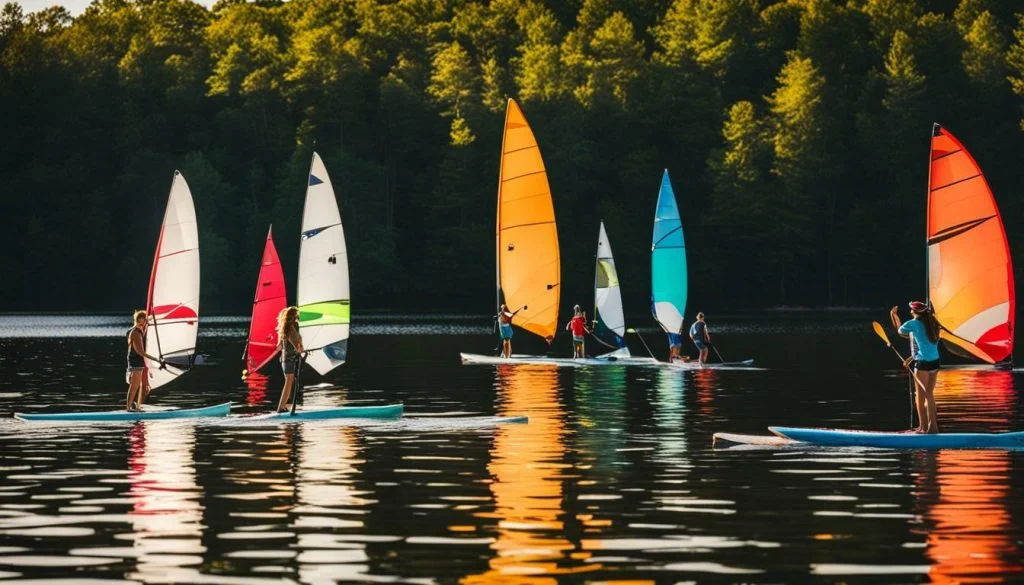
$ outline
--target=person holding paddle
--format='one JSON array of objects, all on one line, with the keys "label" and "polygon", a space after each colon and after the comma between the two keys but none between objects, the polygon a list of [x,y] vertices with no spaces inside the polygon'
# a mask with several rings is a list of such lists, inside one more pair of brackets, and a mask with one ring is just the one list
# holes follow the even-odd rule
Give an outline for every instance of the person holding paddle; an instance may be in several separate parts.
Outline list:
[{"label": "person holding paddle", "polygon": [[289,409],[289,403],[295,380],[301,354],[304,350],[298,326],[298,309],[295,305],[284,309],[278,314],[278,335],[282,369],[285,377],[285,381],[277,411],[286,413]]},{"label": "person holding paddle", "polygon": [[698,312],[696,316],[696,321],[690,326],[689,335],[699,352],[699,356],[698,360],[701,365],[707,363],[709,348],[710,350],[710,337],[703,312]]},{"label": "person holding paddle", "polygon": [[[938,433],[937,412],[934,396],[934,389],[940,364],[940,357],[938,345],[939,337],[939,325],[928,305],[919,301],[909,302],[912,319],[900,324],[897,332],[903,337],[910,338],[914,354],[905,360],[904,365],[911,369],[911,374],[916,381],[917,391],[915,400],[919,423],[916,432],[933,434]],[[898,306],[893,306],[889,314],[895,323],[899,323]]]},{"label": "person holding paddle", "polygon": [[591,330],[586,325],[586,318],[584,313],[579,305],[574,305],[574,315],[567,325],[565,329],[572,332],[573,340],[574,358],[584,358],[585,354],[584,349],[585,335],[590,334]]},{"label": "person holding paddle", "polygon": [[144,310],[138,310],[133,313],[134,325],[126,334],[127,346],[127,371],[129,383],[126,405],[126,409],[130,411],[140,410],[150,391],[145,375],[146,366],[145,358],[160,363],[162,368],[165,364],[160,358],[149,355],[145,350],[145,332],[148,325],[148,313]]}]

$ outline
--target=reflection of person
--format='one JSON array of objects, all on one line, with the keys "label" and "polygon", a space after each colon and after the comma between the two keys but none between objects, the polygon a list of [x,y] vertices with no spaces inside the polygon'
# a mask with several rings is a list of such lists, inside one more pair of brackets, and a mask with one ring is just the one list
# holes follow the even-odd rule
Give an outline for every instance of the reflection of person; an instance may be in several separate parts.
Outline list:
[{"label": "reflection of person", "polygon": [[127,410],[137,410],[141,408],[150,391],[148,382],[145,378],[146,365],[144,360],[147,358],[164,366],[164,362],[158,358],[145,353],[145,332],[148,325],[147,321],[148,317],[147,312],[143,310],[138,310],[133,313],[134,325],[126,334],[127,346],[127,370],[129,382],[126,404]]},{"label": "reflection of person", "polygon": [[282,368],[285,378],[285,382],[277,410],[282,413],[288,410],[291,395],[295,381],[295,376],[300,356],[303,351],[302,341],[298,328],[298,307],[293,306],[283,309],[278,315],[278,336],[280,347]]},{"label": "reflection of person", "polygon": [[703,311],[696,314],[696,321],[690,326],[689,335],[699,352],[699,363],[703,365],[707,362],[710,345],[710,336]]},{"label": "reflection of person", "polygon": [[574,305],[574,315],[567,325],[565,329],[571,331],[573,339],[574,358],[585,358],[584,346],[585,336],[591,332],[587,327],[585,315],[579,305]]},{"label": "reflection of person", "polygon": [[[934,396],[934,389],[940,364],[940,357],[938,345],[939,337],[939,325],[929,307],[924,302],[914,301],[909,304],[913,318],[901,324],[897,330],[901,336],[910,338],[915,353],[904,362],[905,367],[911,368],[911,374],[915,380],[917,389],[915,401],[920,425],[915,431],[927,433],[938,433],[937,412]],[[898,307],[894,306],[889,313],[894,322],[899,322]]]},{"label": "reflection of person", "polygon": [[500,337],[502,342],[502,349],[501,356],[507,358],[511,358],[511,339],[513,335],[512,320],[515,314],[510,311],[506,304],[502,303],[497,317],[498,321]]}]

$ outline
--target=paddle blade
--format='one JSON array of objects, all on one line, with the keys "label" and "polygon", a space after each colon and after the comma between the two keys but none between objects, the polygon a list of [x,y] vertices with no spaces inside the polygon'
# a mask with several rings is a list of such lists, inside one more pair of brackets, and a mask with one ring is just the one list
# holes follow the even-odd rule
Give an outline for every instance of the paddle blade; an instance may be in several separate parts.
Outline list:
[{"label": "paddle blade", "polygon": [[887,346],[891,346],[891,343],[884,329],[880,323],[876,321],[873,321],[872,324],[874,331],[884,342]]}]

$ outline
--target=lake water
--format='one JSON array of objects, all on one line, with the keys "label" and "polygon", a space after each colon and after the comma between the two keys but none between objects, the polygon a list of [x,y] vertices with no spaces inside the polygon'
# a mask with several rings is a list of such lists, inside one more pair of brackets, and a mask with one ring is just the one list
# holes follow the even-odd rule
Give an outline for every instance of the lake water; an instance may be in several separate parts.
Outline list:
[{"label": "lake water", "polygon": [[[238,419],[59,426],[16,422],[11,413],[118,408],[124,397],[123,337],[128,319],[108,316],[0,316],[0,583],[467,583],[980,583],[1024,581],[1024,452],[848,449],[711,449],[713,432],[765,433],[769,424],[898,430],[908,427],[907,381],[892,353],[871,333],[870,321],[884,315],[739,316],[710,321],[725,359],[754,358],[763,369],[682,371],[626,366],[571,368],[460,365],[459,351],[488,352],[496,345],[487,318],[380,316],[355,323],[348,363],[322,380],[311,373],[303,382],[334,386],[306,392],[305,406],[404,402],[407,416],[397,422],[336,421],[254,426]],[[240,414],[265,411],[276,403],[282,375],[272,366],[268,378],[239,379],[246,318],[204,318],[198,350],[209,357],[186,376],[152,394],[153,405],[196,406],[231,400]],[[1024,430],[1021,373],[951,368],[940,373],[937,397],[943,431]],[[495,424],[494,415],[529,415],[528,424]],[[516,333],[516,351],[539,349],[524,333]],[[648,343],[665,353],[664,336],[642,330]],[[559,337],[554,350],[567,356],[569,342]]]}]

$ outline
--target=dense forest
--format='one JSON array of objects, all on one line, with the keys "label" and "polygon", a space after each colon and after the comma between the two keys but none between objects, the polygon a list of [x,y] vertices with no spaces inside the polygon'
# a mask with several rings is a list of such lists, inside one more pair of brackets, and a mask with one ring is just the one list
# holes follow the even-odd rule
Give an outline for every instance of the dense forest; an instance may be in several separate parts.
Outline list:
[{"label": "dense forest", "polygon": [[1002,0],[290,0],[222,0],[211,8],[186,0],[97,0],[77,18],[57,7],[29,14],[10,3],[0,13],[0,239],[5,280],[0,310],[130,310],[143,304],[161,218],[174,169],[182,170],[194,195],[200,227],[204,312],[245,312],[250,305],[266,231],[271,222],[287,275],[294,279],[306,175],[314,148],[324,158],[339,198],[348,241],[354,309],[490,311],[494,301],[494,222],[500,142],[507,97],[519,101],[537,136],[551,181],[561,243],[563,303],[590,304],[599,220],[604,219],[621,276],[627,312],[644,311],[648,304],[651,223],[662,170],[669,169],[682,214],[690,262],[691,308],[877,305],[924,295],[924,220],[931,123],[939,122],[960,139],[984,168],[1004,218],[1019,269],[1024,265],[1024,164],[1024,12],[1018,3]]}]

